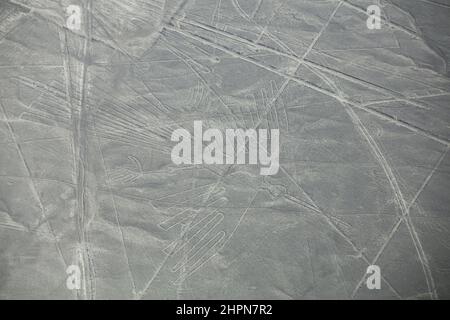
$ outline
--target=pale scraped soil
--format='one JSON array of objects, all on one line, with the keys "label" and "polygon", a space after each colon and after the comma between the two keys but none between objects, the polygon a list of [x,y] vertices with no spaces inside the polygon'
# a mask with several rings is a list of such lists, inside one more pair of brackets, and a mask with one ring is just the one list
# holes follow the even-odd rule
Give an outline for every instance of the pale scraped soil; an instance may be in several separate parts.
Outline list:
[{"label": "pale scraped soil", "polygon": [[[363,299],[450,298],[450,153],[450,0],[0,0],[0,299],[91,299]],[[261,176],[256,165],[217,165],[175,166],[171,160],[171,131],[181,127],[190,130],[195,119],[212,128],[278,128],[280,132],[280,170],[275,176]],[[379,3],[382,8],[382,26],[379,31],[366,28],[366,7]],[[70,4],[82,6],[81,31],[67,29],[65,9]],[[381,290],[368,290],[365,281],[366,268],[373,263],[381,267]],[[66,288],[66,268],[72,264],[81,267],[81,289],[71,291]]]}]

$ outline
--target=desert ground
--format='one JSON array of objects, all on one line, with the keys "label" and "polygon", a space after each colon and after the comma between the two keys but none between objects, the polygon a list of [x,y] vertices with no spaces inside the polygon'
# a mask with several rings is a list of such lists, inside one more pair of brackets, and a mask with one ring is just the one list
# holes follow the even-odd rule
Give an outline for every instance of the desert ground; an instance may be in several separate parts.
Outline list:
[{"label": "desert ground", "polygon": [[[450,299],[450,13],[450,0],[0,0],[0,299]],[[177,129],[193,130],[194,121],[201,121],[206,128],[278,129],[280,134],[279,169],[275,175],[261,175],[258,164],[207,164],[175,165],[171,159],[172,133]],[[380,287],[371,289],[367,267],[379,266]],[[380,8],[379,27],[373,27],[373,16],[366,9],[374,4]]]}]

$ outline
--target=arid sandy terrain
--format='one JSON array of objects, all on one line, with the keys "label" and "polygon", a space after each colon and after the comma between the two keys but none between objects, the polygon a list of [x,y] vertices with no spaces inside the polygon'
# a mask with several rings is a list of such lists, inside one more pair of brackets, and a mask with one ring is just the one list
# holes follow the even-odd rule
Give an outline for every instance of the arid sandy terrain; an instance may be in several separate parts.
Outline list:
[{"label": "arid sandy terrain", "polygon": [[[450,157],[450,0],[0,0],[0,299],[450,299]],[[192,133],[194,121],[202,121],[205,128],[277,129],[280,135],[279,170],[275,175],[260,175],[259,165],[196,163],[176,166],[171,159],[173,131],[182,128]],[[380,288],[369,289],[367,266],[380,266]],[[372,16],[366,9],[373,4],[380,8],[380,28],[369,28]]]}]

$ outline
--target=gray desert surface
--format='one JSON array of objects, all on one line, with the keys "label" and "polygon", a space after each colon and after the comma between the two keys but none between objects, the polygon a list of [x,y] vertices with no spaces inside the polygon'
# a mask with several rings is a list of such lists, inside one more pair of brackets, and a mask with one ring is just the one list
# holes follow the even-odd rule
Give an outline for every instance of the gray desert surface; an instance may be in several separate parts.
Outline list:
[{"label": "gray desert surface", "polygon": [[[0,299],[450,299],[450,47],[450,0],[0,0]],[[280,134],[279,169],[275,175],[261,175],[259,165],[198,163],[177,166],[171,159],[173,131],[182,127],[192,133],[194,121],[202,121],[205,128],[278,129]],[[381,9],[380,28],[369,28],[367,8],[375,4]],[[379,266],[381,287],[369,289],[367,268],[372,265]]]}]

